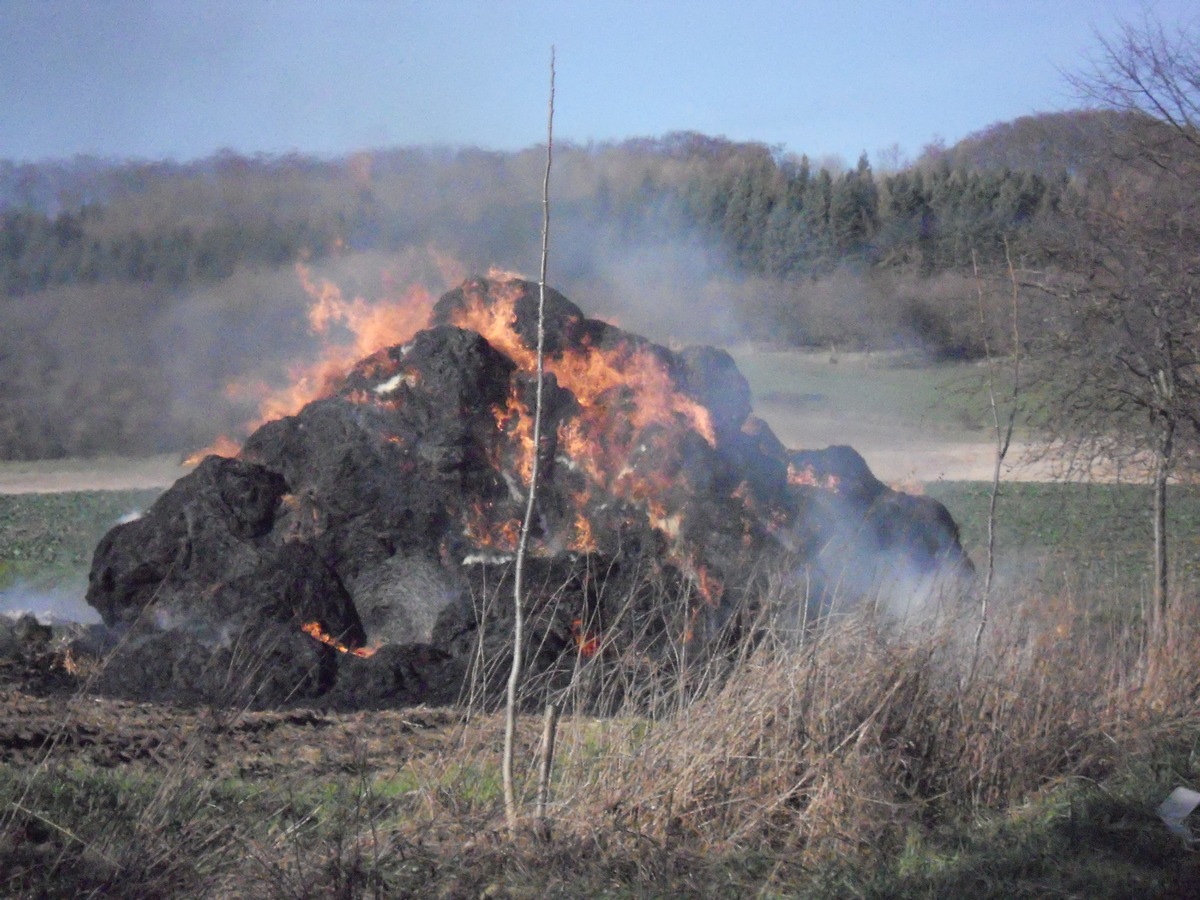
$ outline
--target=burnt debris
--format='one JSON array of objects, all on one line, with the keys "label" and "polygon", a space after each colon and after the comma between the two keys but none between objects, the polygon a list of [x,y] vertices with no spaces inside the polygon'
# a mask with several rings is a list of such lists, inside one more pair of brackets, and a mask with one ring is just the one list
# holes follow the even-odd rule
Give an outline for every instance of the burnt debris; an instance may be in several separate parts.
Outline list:
[{"label": "burnt debris", "polygon": [[431,328],[358,362],[333,394],[255,431],[234,460],[210,455],[135,521],[113,527],[96,548],[86,598],[120,639],[100,682],[104,691],[141,698],[277,706],[300,703],[359,708],[484,698],[506,672],[511,604],[511,566],[535,452],[541,469],[528,572],[529,684],[541,695],[580,682],[579,672],[623,666],[622,696],[637,690],[634,666],[681,658],[672,648],[704,648],[744,637],[759,610],[765,571],[794,573],[794,605],[811,613],[879,590],[969,572],[953,520],[936,501],[900,494],[877,481],[854,450],[788,451],[752,412],[748,385],[727,353],[710,347],[675,352],[593,319],[556,291],[546,291],[546,384],[541,446],[531,445],[538,285],[515,279],[477,278],[446,294],[434,308]]}]

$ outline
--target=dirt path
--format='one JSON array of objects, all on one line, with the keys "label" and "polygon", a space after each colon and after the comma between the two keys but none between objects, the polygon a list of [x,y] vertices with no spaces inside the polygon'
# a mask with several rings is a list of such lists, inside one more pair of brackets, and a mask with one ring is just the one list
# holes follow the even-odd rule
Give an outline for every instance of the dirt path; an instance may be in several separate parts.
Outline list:
[{"label": "dirt path", "polygon": [[[0,494],[48,493],[166,488],[191,470],[173,458],[145,458],[37,462],[0,462]],[[924,483],[939,481],[990,481],[993,471],[994,447],[988,443],[944,442],[917,437],[888,446],[877,443],[840,439],[812,442],[784,441],[793,447],[823,447],[833,443],[848,443],[862,454],[878,478],[891,484]],[[1002,477],[1006,480],[1029,481],[1052,481],[1046,466],[1017,466],[1005,465]],[[1020,448],[1014,448],[1013,459],[1017,458]]]},{"label": "dirt path", "polygon": [[[789,447],[817,449],[836,444],[848,444],[862,454],[876,477],[889,484],[926,483],[938,481],[991,481],[994,472],[995,444],[986,432],[947,432],[861,418],[838,418],[799,411],[787,405],[766,403],[759,406],[755,413],[768,422],[783,443]],[[1010,450],[1001,474],[1003,479],[1019,481],[1055,481],[1049,464],[1024,461],[1026,447],[1015,443]]]},{"label": "dirt path", "polygon": [[[979,481],[990,482],[993,477],[995,461],[995,446],[989,443],[950,443],[940,444],[929,442],[900,448],[892,447],[857,447],[876,476],[886,483],[902,485],[909,482],[926,483],[941,481]],[[1001,471],[1001,480],[1040,482],[1055,480],[1047,464],[1021,463],[1024,447],[1014,445]]]},{"label": "dirt path", "polygon": [[[817,449],[834,444],[849,444],[862,454],[878,478],[890,484],[927,483],[941,480],[960,481],[990,481],[994,469],[994,445],[982,438],[932,433],[885,424],[825,420],[811,415],[800,416],[785,407],[775,408],[768,406],[759,412],[788,447]],[[174,454],[143,458],[106,458],[24,462],[0,461],[0,494],[51,493],[98,490],[124,490],[165,488],[190,471]],[[1009,463],[1001,474],[1005,480],[1032,481],[1053,481],[1047,465],[1022,465]],[[1023,449],[1016,445],[1010,454],[1010,460],[1019,461]]]},{"label": "dirt path", "polygon": [[[436,756],[451,752],[462,733],[464,713],[450,708],[424,708],[337,713],[303,708],[280,711],[259,711],[179,708],[164,704],[137,703],[89,694],[83,681],[56,671],[45,671],[47,659],[0,659],[0,764],[29,767],[53,758],[107,769],[132,768],[167,770],[191,765],[196,776],[257,778],[291,776],[319,777],[365,765],[374,770],[395,770],[413,756]],[[8,670],[22,669],[22,679],[10,677]]]},{"label": "dirt path", "polygon": [[125,490],[165,488],[190,471],[190,467],[182,465],[177,455],[170,454],[144,458],[122,458],[112,457],[43,461],[0,461],[0,494],[53,493],[98,490]]}]

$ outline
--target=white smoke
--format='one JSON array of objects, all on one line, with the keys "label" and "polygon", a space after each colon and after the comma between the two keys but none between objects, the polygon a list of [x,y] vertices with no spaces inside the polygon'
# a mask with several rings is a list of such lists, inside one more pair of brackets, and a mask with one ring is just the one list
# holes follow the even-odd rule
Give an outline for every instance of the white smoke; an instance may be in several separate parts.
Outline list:
[{"label": "white smoke", "polygon": [[30,612],[43,624],[63,624],[67,623],[98,624],[102,621],[97,611],[84,601],[85,590],[82,584],[71,584],[52,587],[39,587],[19,580],[13,584],[0,590],[0,615],[16,618]]}]

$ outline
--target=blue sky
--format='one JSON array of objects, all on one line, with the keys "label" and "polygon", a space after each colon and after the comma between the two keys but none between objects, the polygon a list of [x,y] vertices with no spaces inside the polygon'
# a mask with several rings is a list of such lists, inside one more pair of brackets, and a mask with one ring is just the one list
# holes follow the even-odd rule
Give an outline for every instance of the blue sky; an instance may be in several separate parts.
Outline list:
[{"label": "blue sky", "polygon": [[1077,105],[1062,73],[1076,71],[1118,19],[1140,20],[1146,8],[1167,24],[1196,19],[1195,0],[1089,0],[934,2],[774,2],[770,0],[561,2],[443,0],[0,0],[0,158],[31,160],[84,153],[110,157],[193,159],[226,147],[244,153],[296,151],[326,155],[395,145],[444,144],[515,150],[544,139],[549,47],[557,47],[556,138],[581,142],[657,135],[683,129],[772,144],[817,157],[836,153],[851,163],[864,149],[876,160],[893,144],[912,157],[938,136],[950,143],[999,120]]}]

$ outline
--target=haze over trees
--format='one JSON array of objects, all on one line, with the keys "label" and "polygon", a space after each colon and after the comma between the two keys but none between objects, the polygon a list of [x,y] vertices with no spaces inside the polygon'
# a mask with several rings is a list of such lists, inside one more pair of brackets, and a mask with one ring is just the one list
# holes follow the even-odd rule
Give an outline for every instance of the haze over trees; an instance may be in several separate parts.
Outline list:
[{"label": "haze over trees", "polygon": [[[0,457],[190,450],[239,425],[250,412],[223,394],[230,381],[261,378],[312,347],[304,314],[308,301],[293,268],[300,262],[334,274],[349,293],[372,298],[409,279],[439,293],[455,279],[496,266],[525,273],[537,270],[541,148],[510,153],[445,148],[398,148],[340,158],[216,156],[192,162],[119,162],[87,158],[31,164],[0,163]],[[978,358],[986,345],[1003,354],[1012,340],[1004,309],[980,318],[971,266],[1003,267],[1007,247],[1019,271],[1038,273],[1041,290],[1023,298],[1020,334],[1033,346],[1046,344],[1067,323],[1064,284],[1092,284],[1098,243],[1080,238],[1084,224],[1119,207],[1099,199],[1123,191],[1128,224],[1138,222],[1129,185],[1159,182],[1140,157],[1113,155],[1113,134],[1127,134],[1162,115],[1131,102],[1110,102],[1100,108],[1026,117],[992,126],[952,147],[933,145],[906,166],[878,172],[865,154],[852,165],[826,165],[767,146],[686,132],[617,143],[556,147],[556,249],[549,280],[592,311],[657,339],[727,343],[748,339],[782,346],[920,350],[934,360]],[[1195,133],[1192,120],[1174,122],[1178,134]]]},{"label": "haze over trees", "polygon": [[[437,241],[461,256],[525,262],[533,243],[523,227],[537,205],[528,199],[528,152],[397,150],[326,162],[301,158],[253,159],[225,156],[186,165],[114,165],[106,169],[90,159],[43,169],[35,165],[0,167],[3,242],[0,246],[0,293],[15,297],[63,284],[133,281],[172,287],[227,277],[241,265],[274,265],[351,250],[393,250],[417,242]],[[660,139],[564,149],[562,215],[580,228],[607,227],[634,234],[704,238],[740,275],[817,276],[849,262],[917,263],[925,274],[965,264],[970,245],[993,254],[1003,233],[1028,228],[1040,213],[1053,212],[1066,187],[1064,173],[1050,179],[1034,171],[952,164],[948,154],[934,152],[909,169],[876,177],[865,154],[847,171],[815,170],[807,158],[781,154],[765,146],[682,132]],[[96,172],[90,190],[79,187],[80,172]]]},{"label": "haze over trees", "polygon": [[[90,159],[32,165],[0,164],[0,324],[3,330],[0,454],[10,458],[188,449],[235,425],[245,412],[220,406],[224,383],[304,349],[306,300],[291,267],[300,261],[352,270],[365,296],[387,260],[414,248],[434,248],[460,277],[495,265],[520,271],[536,269],[538,149],[516,153],[408,148],[338,159],[217,157],[190,163],[113,163]],[[551,280],[595,309],[660,338],[725,342],[747,337],[795,346],[921,346],[936,356],[970,355],[979,348],[958,311],[971,301],[970,285],[957,273],[972,251],[994,258],[1004,237],[1030,236],[1057,216],[1070,176],[955,163],[947,152],[932,151],[910,168],[878,175],[865,155],[851,168],[836,172],[761,145],[682,133],[615,144],[563,147],[556,176],[558,247]],[[431,291],[450,286],[430,278]],[[392,278],[410,277],[393,265]]]}]

